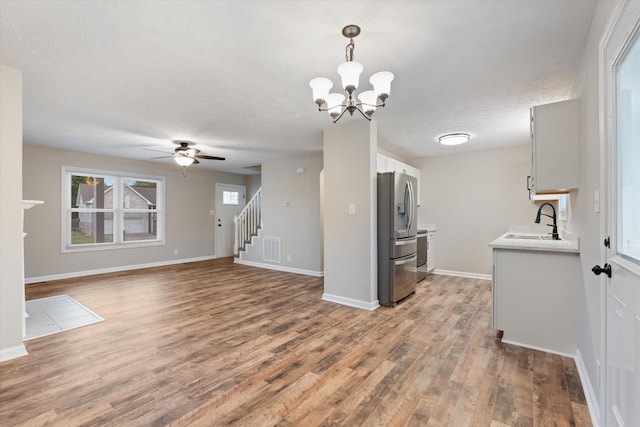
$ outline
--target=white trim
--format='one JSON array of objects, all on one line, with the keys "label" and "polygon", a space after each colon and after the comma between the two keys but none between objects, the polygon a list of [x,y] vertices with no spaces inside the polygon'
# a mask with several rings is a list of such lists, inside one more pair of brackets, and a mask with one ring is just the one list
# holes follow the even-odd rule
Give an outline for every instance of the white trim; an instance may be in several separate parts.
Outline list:
[{"label": "white trim", "polygon": [[[106,250],[165,245],[166,180],[164,176],[151,175],[117,171],[108,171],[96,169],[61,165],[61,181],[60,206],[61,210],[60,247],[61,253],[69,253],[90,252],[98,250]],[[108,212],[113,214],[113,243],[71,244],[70,240],[72,231],[71,216],[68,214],[72,211],[81,212],[76,208],[71,208],[74,202],[71,198],[72,189],[71,182],[71,176],[81,174],[113,179],[112,192],[113,207],[101,209],[87,209],[86,212]],[[122,231],[122,219],[127,212],[141,212],[137,209],[125,209],[118,206],[121,198],[120,190],[126,185],[130,187],[125,181],[138,179],[157,183],[156,194],[156,209],[150,210],[156,214],[157,233],[156,239],[133,241],[128,242],[123,240],[115,230]]]},{"label": "white trim", "polygon": [[28,355],[28,353],[24,344],[20,344],[20,345],[0,350],[0,362],[8,361],[9,360]]},{"label": "white trim", "polygon": [[573,359],[575,358],[575,354],[566,353],[553,350],[543,347],[535,346],[505,339],[503,336],[502,341],[503,343],[510,344],[539,351],[559,355],[564,357],[568,357]]},{"label": "white trim", "polygon": [[324,293],[323,292],[322,300],[352,307],[372,311],[380,307],[378,299],[372,302],[368,302],[340,296]]},{"label": "white trim", "polygon": [[600,413],[597,396],[597,391],[593,387],[590,381],[587,370],[579,349],[576,352],[575,361],[578,372],[589,411],[593,427],[599,427]]},{"label": "white trim", "polygon": [[434,269],[433,274],[453,276],[467,278],[485,280],[492,280],[492,274],[485,274],[465,272],[453,271],[448,270]]},{"label": "white trim", "polygon": [[243,265],[274,270],[293,273],[311,276],[318,277],[324,277],[324,271],[318,271],[302,269],[295,268],[272,264],[252,261],[243,260],[238,258],[234,258],[234,263],[238,264]]},{"label": "white trim", "polygon": [[122,266],[112,267],[100,269],[82,271],[35,277],[25,278],[25,284],[29,284],[48,281],[86,276],[98,274],[127,271],[145,268],[165,266],[186,263],[215,259],[218,258],[214,255],[212,256],[208,256],[184,259],[172,260],[141,264]]}]

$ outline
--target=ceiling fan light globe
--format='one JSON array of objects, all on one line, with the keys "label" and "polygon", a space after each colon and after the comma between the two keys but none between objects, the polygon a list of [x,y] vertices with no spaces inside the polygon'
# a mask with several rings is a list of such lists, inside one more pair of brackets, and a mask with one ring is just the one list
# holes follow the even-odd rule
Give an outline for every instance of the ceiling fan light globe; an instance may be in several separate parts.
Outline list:
[{"label": "ceiling fan light globe", "polygon": [[195,159],[187,156],[181,155],[179,155],[174,157],[174,159],[178,165],[185,167],[190,165],[193,164]]}]

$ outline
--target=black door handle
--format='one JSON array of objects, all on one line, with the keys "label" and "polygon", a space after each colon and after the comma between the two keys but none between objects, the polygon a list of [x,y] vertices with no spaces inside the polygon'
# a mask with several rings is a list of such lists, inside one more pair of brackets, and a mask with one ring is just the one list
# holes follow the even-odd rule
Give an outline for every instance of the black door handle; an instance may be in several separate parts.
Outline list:
[{"label": "black door handle", "polygon": [[604,267],[599,267],[601,266],[597,265],[592,268],[592,272],[596,275],[599,275],[604,272],[610,279],[612,274],[611,266],[607,263],[606,264],[605,262]]}]

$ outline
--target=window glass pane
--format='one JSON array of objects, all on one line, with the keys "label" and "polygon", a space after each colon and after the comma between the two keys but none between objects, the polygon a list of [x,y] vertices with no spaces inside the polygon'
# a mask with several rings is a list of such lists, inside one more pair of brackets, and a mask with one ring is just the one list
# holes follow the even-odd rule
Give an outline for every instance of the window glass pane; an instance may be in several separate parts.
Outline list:
[{"label": "window glass pane", "polygon": [[103,177],[76,175],[72,175],[71,180],[71,207],[76,208],[101,209],[104,208],[109,209],[113,209],[113,178],[107,177]]},{"label": "window glass pane", "polygon": [[152,211],[147,212],[128,212],[124,213],[123,222],[123,241],[153,240],[157,239],[157,214]]},{"label": "window glass pane", "polygon": [[128,178],[124,180],[123,197],[123,205],[124,209],[155,209],[157,201],[158,184],[153,181]]},{"label": "window glass pane", "polygon": [[79,244],[109,243],[113,242],[113,213],[107,212],[76,212],[71,214],[71,222],[72,226],[71,233],[71,241],[72,245]]},{"label": "window glass pane", "polygon": [[617,109],[616,139],[617,143],[617,209],[618,213],[617,224],[617,252],[624,257],[633,261],[640,263],[640,166],[640,119],[640,61],[640,43],[637,39],[618,68],[616,89]]},{"label": "window glass pane", "polygon": [[228,205],[238,205],[239,203],[239,192],[223,191],[223,204]]}]

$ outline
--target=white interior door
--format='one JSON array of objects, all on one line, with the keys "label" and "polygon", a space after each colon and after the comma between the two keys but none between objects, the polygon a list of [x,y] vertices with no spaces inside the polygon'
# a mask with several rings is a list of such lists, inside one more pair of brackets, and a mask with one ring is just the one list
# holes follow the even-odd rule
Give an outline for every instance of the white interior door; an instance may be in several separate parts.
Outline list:
[{"label": "white interior door", "polygon": [[235,232],[234,217],[240,213],[246,204],[245,187],[243,186],[224,184],[216,184],[216,234],[216,257],[228,257],[233,256],[234,240]]},{"label": "white interior door", "polygon": [[602,416],[604,426],[640,426],[640,40],[640,1],[620,1],[613,14],[612,26],[603,43],[606,111],[605,131],[606,163],[605,174],[607,203],[606,228],[609,245],[605,251],[608,274],[604,276],[606,293],[605,312],[605,410]]}]

